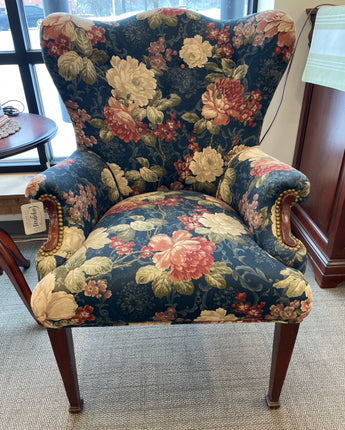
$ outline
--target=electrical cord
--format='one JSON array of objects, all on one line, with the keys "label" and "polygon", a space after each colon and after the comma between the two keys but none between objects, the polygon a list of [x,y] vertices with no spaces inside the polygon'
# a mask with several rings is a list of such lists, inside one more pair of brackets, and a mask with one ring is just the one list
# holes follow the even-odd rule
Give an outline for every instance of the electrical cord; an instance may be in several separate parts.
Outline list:
[{"label": "electrical cord", "polygon": [[[24,111],[25,107],[23,103],[20,100],[12,99],[3,103],[2,106],[4,114],[11,117],[13,116],[17,116]],[[12,105],[6,106],[6,105],[11,102],[15,102],[20,104],[20,109],[13,106]]]},{"label": "electrical cord", "polygon": [[268,127],[262,137],[260,138],[259,143],[260,145],[267,135],[271,129],[276,119],[280,109],[282,105],[285,94],[288,79],[295,54],[303,32],[308,22],[310,17],[315,10],[323,6],[336,6],[338,5],[327,3],[323,3],[316,6],[310,10],[304,22],[302,27],[297,36],[295,45],[291,55],[290,61],[288,65],[283,83],[283,87],[277,108],[271,121]]}]

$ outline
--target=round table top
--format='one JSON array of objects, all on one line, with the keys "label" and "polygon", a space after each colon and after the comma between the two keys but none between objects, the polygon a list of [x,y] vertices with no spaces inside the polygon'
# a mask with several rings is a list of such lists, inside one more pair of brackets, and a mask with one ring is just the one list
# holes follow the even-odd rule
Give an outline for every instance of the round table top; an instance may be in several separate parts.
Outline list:
[{"label": "round table top", "polygon": [[57,127],[54,121],[50,119],[40,115],[28,113],[22,113],[17,116],[10,118],[20,122],[21,129],[15,133],[4,138],[0,138],[0,159],[15,155],[29,150],[47,142],[57,134]]}]

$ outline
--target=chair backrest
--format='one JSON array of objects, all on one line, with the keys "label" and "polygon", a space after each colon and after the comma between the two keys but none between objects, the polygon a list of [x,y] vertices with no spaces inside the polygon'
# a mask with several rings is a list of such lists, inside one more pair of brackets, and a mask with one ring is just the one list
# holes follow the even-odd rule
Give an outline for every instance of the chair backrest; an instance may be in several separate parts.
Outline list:
[{"label": "chair backrest", "polygon": [[147,12],[116,22],[95,21],[61,13],[52,14],[43,21],[41,35],[44,58],[49,71],[70,114],[76,135],[78,148],[95,152],[114,169],[123,170],[130,187],[123,187],[127,194],[163,189],[193,189],[215,195],[233,148],[237,149],[258,145],[262,122],[270,101],[286,67],[294,45],[295,33],[294,22],[282,11],[268,11],[231,21],[214,20],[189,10],[164,8]]}]

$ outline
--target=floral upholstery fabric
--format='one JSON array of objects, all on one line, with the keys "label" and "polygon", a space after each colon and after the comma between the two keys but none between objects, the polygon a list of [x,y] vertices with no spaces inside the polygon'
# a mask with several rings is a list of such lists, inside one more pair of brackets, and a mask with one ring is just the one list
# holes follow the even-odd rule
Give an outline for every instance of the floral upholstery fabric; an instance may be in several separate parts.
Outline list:
[{"label": "floral upholstery fabric", "polygon": [[311,290],[303,274],[306,263],[306,251],[301,243],[296,247],[286,245],[278,233],[277,220],[278,201],[286,190],[292,190],[300,201],[308,197],[309,180],[300,172],[262,152],[258,145],[262,122],[270,101],[289,60],[295,40],[294,23],[281,11],[264,12],[234,21],[215,21],[191,11],[180,9],[157,9],[118,22],[106,23],[88,20],[66,14],[52,14],[44,20],[42,27],[42,48],[46,64],[72,119],[78,148],[68,159],[35,177],[27,187],[27,196],[36,200],[51,195],[61,204],[63,242],[51,253],[38,252],[37,267],[41,280],[33,292],[32,307],[39,321],[48,327],[150,323],[265,321],[299,322],[310,313],[312,302]]}]

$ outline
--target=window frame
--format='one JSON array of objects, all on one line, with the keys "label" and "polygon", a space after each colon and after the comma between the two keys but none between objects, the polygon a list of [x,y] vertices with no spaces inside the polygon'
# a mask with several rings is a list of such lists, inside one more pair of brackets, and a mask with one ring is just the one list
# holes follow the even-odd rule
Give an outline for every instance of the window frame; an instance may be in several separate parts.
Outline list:
[{"label": "window frame", "polygon": [[[37,75],[35,69],[35,65],[44,63],[40,49],[32,50],[24,10],[24,5],[22,0],[5,0],[6,9],[11,29],[15,28],[17,31],[11,31],[14,47],[14,51],[0,51],[0,65],[14,65],[18,66],[28,110],[31,113],[44,115],[43,103],[40,94]],[[21,172],[42,171],[46,169],[48,161],[52,162],[52,152],[49,142],[45,147],[41,145],[36,149],[38,154],[37,160],[15,160],[0,162],[0,173],[11,172]]]}]

